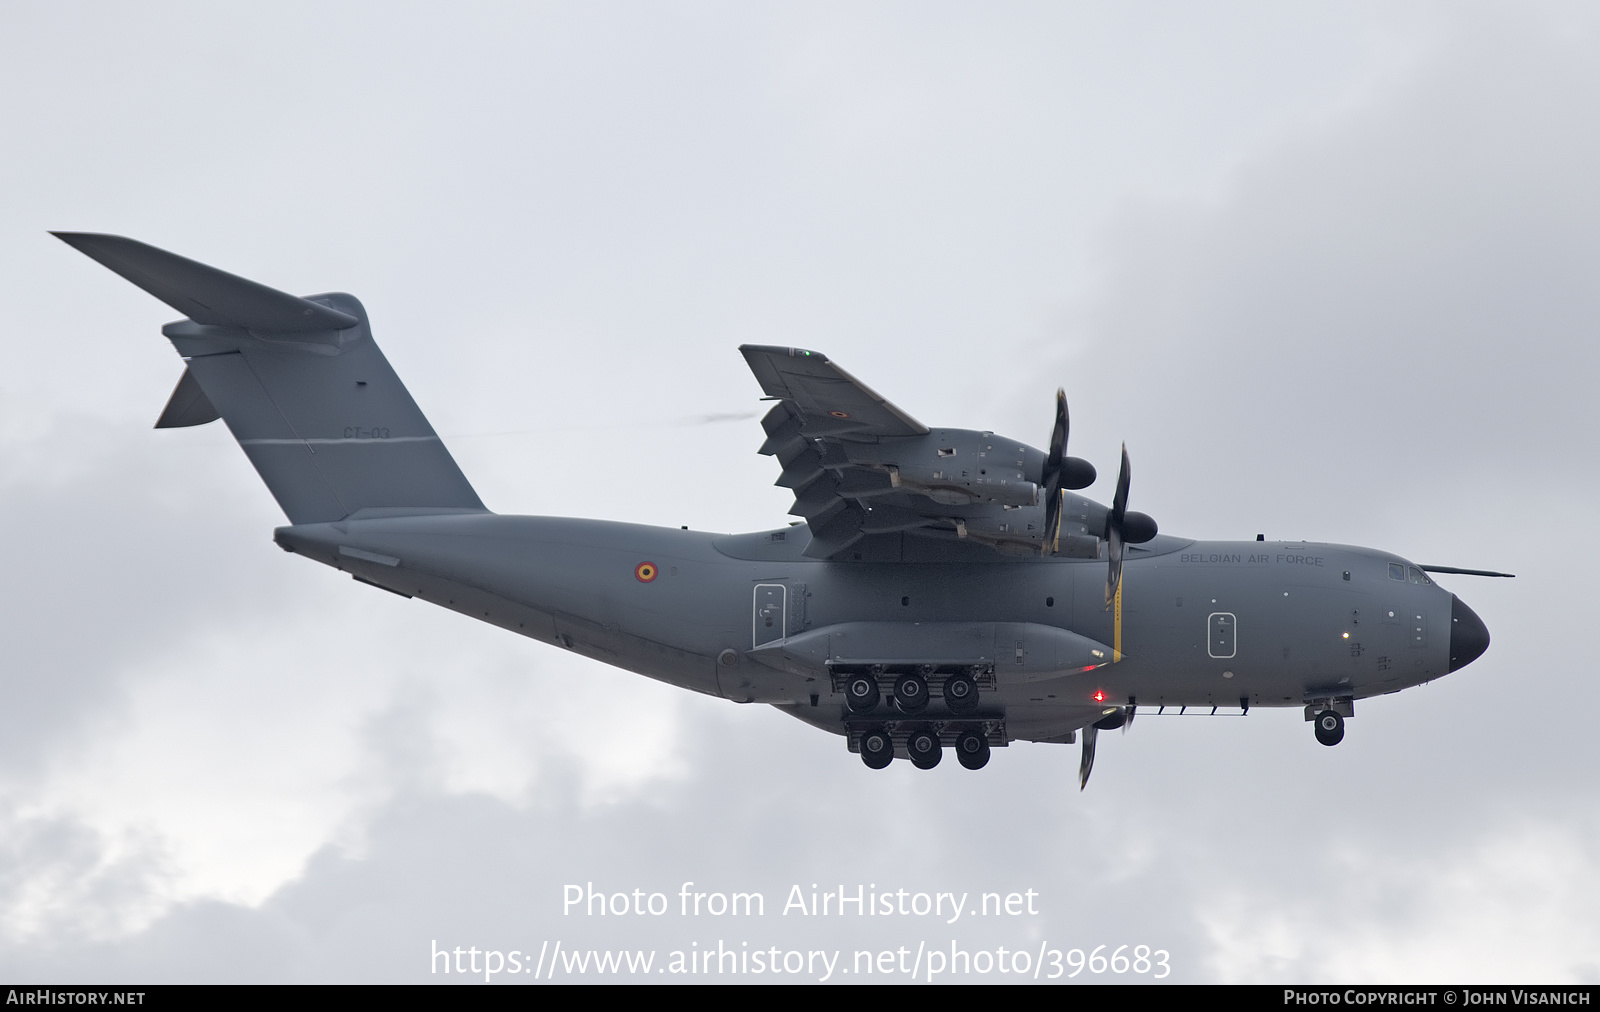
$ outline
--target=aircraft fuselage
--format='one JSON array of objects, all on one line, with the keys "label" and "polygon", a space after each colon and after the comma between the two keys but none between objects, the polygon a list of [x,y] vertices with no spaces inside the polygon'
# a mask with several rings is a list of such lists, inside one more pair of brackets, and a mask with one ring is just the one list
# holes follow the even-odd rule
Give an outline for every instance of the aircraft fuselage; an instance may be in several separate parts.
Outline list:
[{"label": "aircraft fuselage", "polygon": [[[1465,607],[1402,558],[1370,549],[1302,542],[1202,542],[1164,536],[1129,553],[1119,603],[1105,604],[1105,566],[1089,559],[1005,557],[978,546],[905,535],[895,557],[822,560],[802,556],[808,533],[803,526],[744,535],[722,535],[589,520],[468,513],[452,515],[396,516],[279,528],[277,543],[368,582],[669,683],[737,701],[771,703],[819,727],[845,733],[851,717],[829,665],[844,658],[840,629],[871,642],[911,628],[924,641],[944,630],[983,639],[975,655],[993,674],[981,680],[981,713],[1004,724],[1003,740],[1056,738],[1081,725],[1084,710],[1129,703],[1142,707],[1294,706],[1365,698],[1425,682],[1451,671],[1452,621]],[[1047,656],[1057,632],[1074,634],[1106,656],[1054,671]],[[868,642],[862,649],[893,662],[893,649]]]}]

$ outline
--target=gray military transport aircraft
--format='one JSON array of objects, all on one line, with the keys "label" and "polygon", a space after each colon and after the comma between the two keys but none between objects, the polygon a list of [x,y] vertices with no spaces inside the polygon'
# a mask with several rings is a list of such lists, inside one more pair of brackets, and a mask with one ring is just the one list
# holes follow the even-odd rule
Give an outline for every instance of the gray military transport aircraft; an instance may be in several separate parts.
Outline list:
[{"label": "gray military transport aircraft", "polygon": [[991,432],[926,427],[814,351],[755,345],[740,349],[770,402],[761,453],[776,457],[801,524],[736,536],[579,519],[498,515],[486,509],[373,340],[361,302],[343,293],[296,297],[120,236],[56,232],[56,236],[187,316],[161,329],[187,364],[157,428],[193,426],[222,417],[288,517],[275,543],[381,589],[429,602],[646,676],[733,701],[764,703],[843,738],[871,769],[903,756],[923,770],[937,765],[946,746],[967,769],[983,768],[993,747],[1020,741],[1082,743],[1080,787],[1088,780],[1098,731],[1127,726],[1139,709],[1302,707],[1321,744],[1338,744],[1355,700],[1397,691],[1453,672],[1484,653],[1490,638],[1478,615],[1424,572],[1507,575],[1419,565],[1378,550],[1303,542],[1207,542],[1159,534],[1153,518],[1128,509],[1130,469],[1125,447],[1110,507],[1073,494],[1096,480],[1092,464],[1066,454],[1069,415],[1061,393],[1047,452]]}]

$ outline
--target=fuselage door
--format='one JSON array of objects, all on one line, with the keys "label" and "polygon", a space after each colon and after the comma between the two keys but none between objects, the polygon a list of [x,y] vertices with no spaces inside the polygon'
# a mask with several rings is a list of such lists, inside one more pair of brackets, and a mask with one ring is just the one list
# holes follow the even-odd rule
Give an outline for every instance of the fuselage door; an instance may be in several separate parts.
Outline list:
[{"label": "fuselage door", "polygon": [[754,587],[753,610],[753,629],[752,646],[757,647],[784,638],[786,634],[786,587],[781,584],[759,584]]},{"label": "fuselage door", "polygon": [[1210,613],[1208,620],[1208,653],[1211,658],[1232,658],[1236,656],[1237,643],[1236,616],[1232,613]]}]

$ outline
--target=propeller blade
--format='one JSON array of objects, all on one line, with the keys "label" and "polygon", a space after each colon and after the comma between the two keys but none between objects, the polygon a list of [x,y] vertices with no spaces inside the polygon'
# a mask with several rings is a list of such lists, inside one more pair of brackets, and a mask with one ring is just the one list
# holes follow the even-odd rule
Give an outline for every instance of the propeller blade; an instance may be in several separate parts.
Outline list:
[{"label": "propeller blade", "polygon": [[1063,388],[1058,388],[1054,424],[1045,473],[1047,481],[1058,480],[1060,476],[1069,432],[1069,417],[1068,408]]},{"label": "propeller blade", "polygon": [[1058,388],[1055,419],[1049,450],[1044,466],[1041,484],[1045,498],[1045,514],[1044,537],[1049,552],[1054,553],[1058,545],[1066,446],[1069,429],[1069,419],[1064,389]]},{"label": "propeller blade", "polygon": [[1125,544],[1141,544],[1156,538],[1159,526],[1150,515],[1126,509],[1131,476],[1130,460],[1124,444],[1122,451],[1120,472],[1112,505],[1106,514],[1104,538],[1108,543],[1109,568],[1106,592],[1106,606],[1110,608],[1120,584]]},{"label": "propeller blade", "polygon": [[1120,469],[1112,506],[1112,515],[1119,527],[1125,515],[1131,478],[1131,468],[1129,456],[1124,442],[1122,447]]},{"label": "propeller blade", "polygon": [[1086,785],[1094,764],[1096,739],[1098,732],[1096,728],[1091,725],[1083,728],[1082,753],[1079,772],[1080,782],[1080,792]]},{"label": "propeller blade", "polygon": [[1069,432],[1069,417],[1064,389],[1057,389],[1055,423],[1039,483],[1045,509],[1042,554],[1053,555],[1059,551],[1063,508],[1064,490],[1086,488],[1096,480],[1096,470],[1088,461],[1065,455]]},{"label": "propeller blade", "polygon": [[1109,526],[1107,534],[1109,567],[1105,596],[1105,606],[1110,608],[1116,597],[1120,584],[1124,550],[1124,545],[1120,526]]},{"label": "propeller blade", "polygon": [[1125,719],[1121,729],[1123,734],[1126,734],[1128,729],[1135,719],[1137,708],[1132,696],[1130,698],[1130,703],[1125,709]]},{"label": "propeller blade", "polygon": [[1131,466],[1125,443],[1122,448],[1120,470],[1112,504],[1106,519],[1105,539],[1108,543],[1109,568],[1105,596],[1105,605],[1109,608],[1115,599],[1121,580],[1125,538],[1124,526],[1127,512],[1126,508],[1131,478]]}]

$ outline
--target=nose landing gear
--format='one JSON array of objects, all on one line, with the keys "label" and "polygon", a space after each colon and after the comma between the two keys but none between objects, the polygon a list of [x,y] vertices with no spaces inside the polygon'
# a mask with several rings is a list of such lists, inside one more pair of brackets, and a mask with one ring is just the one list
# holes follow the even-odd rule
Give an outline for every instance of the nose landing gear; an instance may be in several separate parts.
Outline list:
[{"label": "nose landing gear", "polygon": [[1314,717],[1314,730],[1317,741],[1325,746],[1333,746],[1339,744],[1344,736],[1344,717],[1333,710],[1323,710]]},{"label": "nose landing gear", "polygon": [[1354,715],[1354,699],[1349,696],[1320,697],[1307,697],[1304,713],[1306,721],[1312,722],[1316,739],[1323,746],[1334,746],[1342,741],[1345,731],[1345,721]]}]

